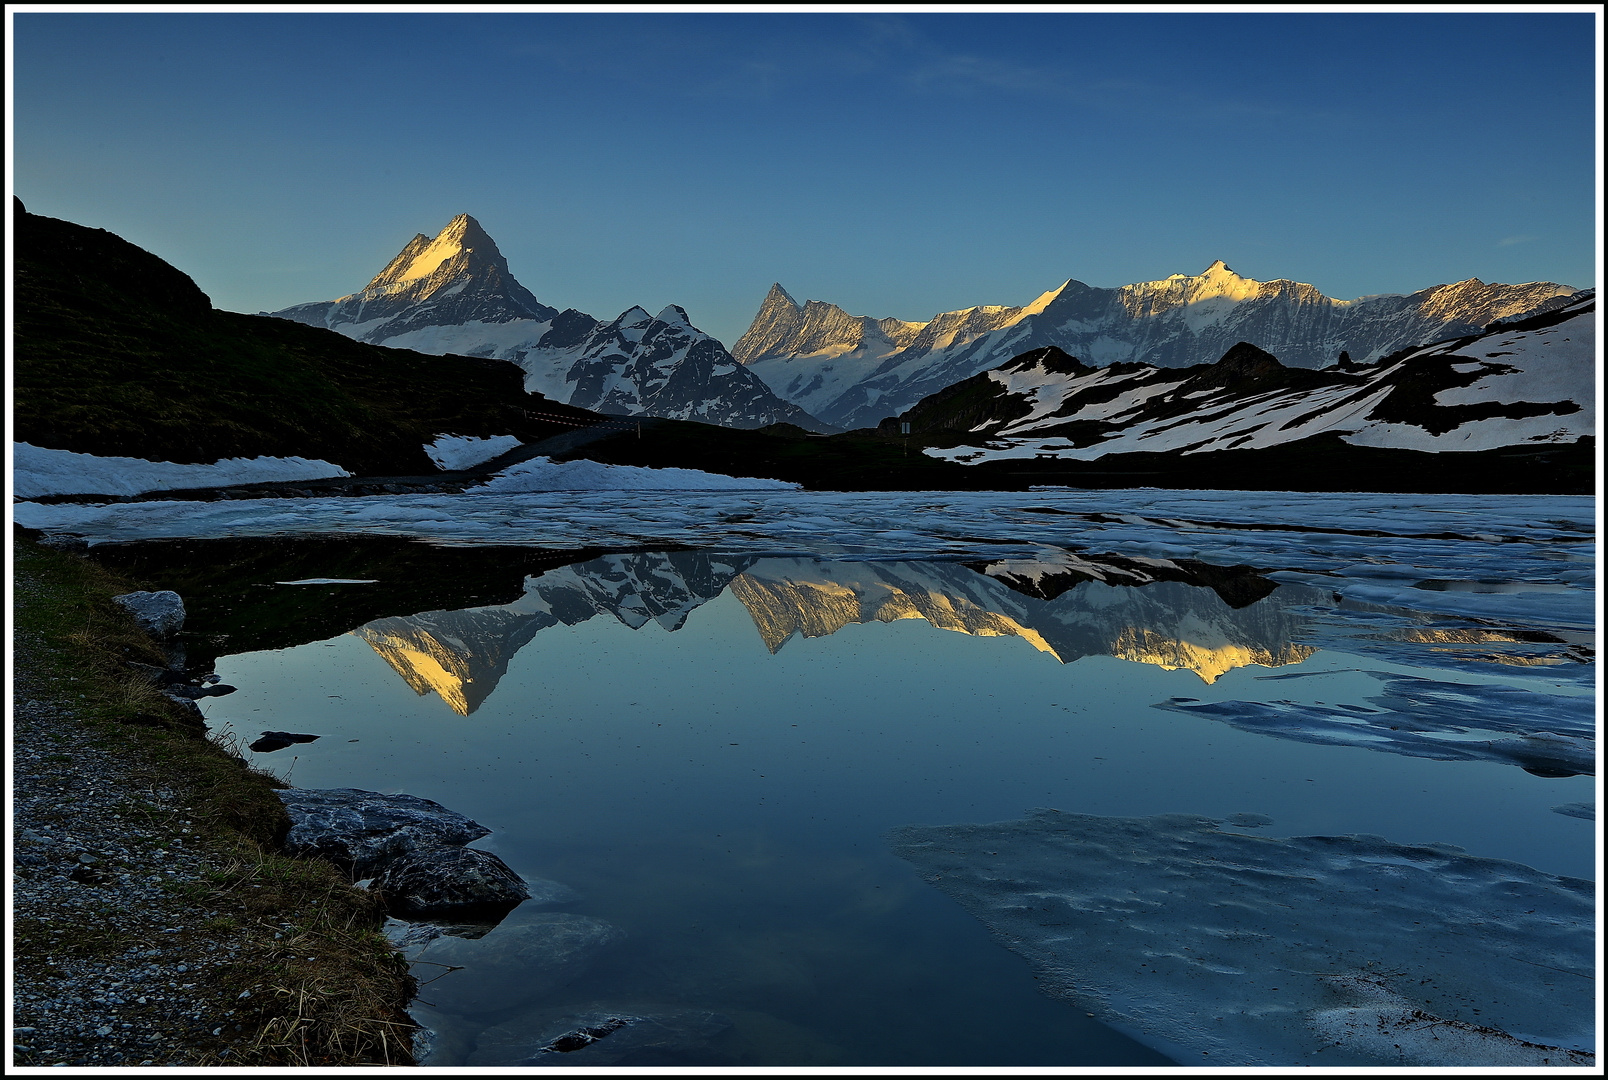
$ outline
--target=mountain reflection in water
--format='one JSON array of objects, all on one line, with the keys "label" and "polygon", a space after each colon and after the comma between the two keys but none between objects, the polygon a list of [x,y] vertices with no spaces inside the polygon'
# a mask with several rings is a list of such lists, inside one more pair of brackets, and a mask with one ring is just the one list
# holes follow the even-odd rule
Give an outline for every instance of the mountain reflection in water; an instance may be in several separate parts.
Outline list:
[{"label": "mountain reflection in water", "polygon": [[[612,555],[559,568],[527,579],[524,596],[510,604],[376,619],[354,630],[420,695],[434,692],[459,715],[471,715],[495,689],[514,654],[548,626],[573,626],[605,613],[635,630],[653,621],[670,632],[682,628],[690,612],[728,590],[747,608],[765,649],[774,654],[796,635],[817,639],[854,624],[921,618],[937,628],[983,637],[1015,636],[1065,664],[1092,655],[1111,656],[1172,670],[1189,669],[1209,684],[1227,671],[1249,665],[1273,667],[1300,662],[1316,650],[1294,642],[1304,625],[1300,606],[1322,594],[1297,585],[1278,588],[1248,569],[1201,568],[1209,583],[1154,579],[1155,568],[1137,568],[1132,559],[1069,557],[1043,563],[841,562],[670,552]],[[1186,579],[1192,574],[1168,562],[1165,572]],[[1237,607],[1226,598],[1262,597]]]}]

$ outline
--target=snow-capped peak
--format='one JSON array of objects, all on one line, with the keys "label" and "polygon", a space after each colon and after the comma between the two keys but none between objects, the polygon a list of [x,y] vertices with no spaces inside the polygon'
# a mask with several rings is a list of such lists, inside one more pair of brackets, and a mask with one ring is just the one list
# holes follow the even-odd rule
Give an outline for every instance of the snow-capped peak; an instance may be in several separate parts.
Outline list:
[{"label": "snow-capped peak", "polygon": [[679,324],[691,328],[690,318],[685,310],[679,306],[673,304],[664,308],[656,317],[657,321],[668,324]]},{"label": "snow-capped peak", "polygon": [[621,327],[634,327],[646,325],[653,318],[646,310],[639,306],[634,306],[621,313],[613,322],[613,325]]},{"label": "snow-capped peak", "polygon": [[1045,292],[1021,310],[1021,318],[1041,313],[1057,298],[1064,292],[1067,286],[1072,282],[1070,278],[1059,286]]},{"label": "snow-capped peak", "polygon": [[378,275],[370,282],[365,291],[392,286],[428,278],[444,265],[463,256],[481,256],[475,261],[501,265],[502,257],[495,243],[474,218],[466,214],[458,214],[431,240],[420,234]]}]

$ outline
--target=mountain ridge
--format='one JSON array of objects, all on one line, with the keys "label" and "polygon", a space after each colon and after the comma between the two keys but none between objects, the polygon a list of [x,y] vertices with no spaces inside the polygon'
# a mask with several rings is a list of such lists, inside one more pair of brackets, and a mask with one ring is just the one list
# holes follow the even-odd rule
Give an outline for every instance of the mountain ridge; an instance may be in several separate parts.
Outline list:
[{"label": "mountain ridge", "polygon": [[784,422],[815,430],[829,430],[801,407],[783,399],[729,355],[722,343],[694,327],[684,308],[669,304],[657,317],[636,306],[607,322],[572,308],[561,311],[542,303],[513,278],[497,245],[473,217],[459,213],[434,239],[418,233],[361,291],[339,299],[298,305],[267,314],[332,330],[368,343],[437,354],[453,353],[511,362],[526,372],[526,389],[571,405],[617,415],[687,419],[727,426],[754,428]]},{"label": "mountain ridge", "polygon": [[952,433],[950,443],[924,452],[963,464],[1014,458],[1094,460],[1113,454],[1142,451],[1187,455],[1221,450],[1266,449],[1329,434],[1354,445],[1444,453],[1577,442],[1595,436],[1595,293],[1584,289],[1559,309],[1508,324],[1497,321],[1485,332],[1401,350],[1371,363],[1348,362],[1317,370],[1290,367],[1257,346],[1240,341],[1215,362],[1174,369],[1133,362],[1095,368],[1053,346],[1043,346],[939,391],[882,425],[887,433],[900,424],[917,433]]},{"label": "mountain ridge", "polygon": [[731,351],[778,393],[826,421],[844,427],[866,426],[913,405],[921,398],[1028,350],[1052,345],[1098,364],[1138,360],[1162,367],[1186,367],[1222,353],[1236,341],[1248,341],[1281,357],[1287,366],[1317,368],[1332,364],[1342,352],[1370,361],[1401,348],[1478,332],[1493,321],[1530,312],[1576,291],[1557,283],[1491,284],[1472,278],[1407,294],[1381,294],[1336,301],[1310,285],[1282,278],[1264,282],[1238,275],[1219,259],[1198,275],[1182,275],[1106,289],[1071,279],[1020,307],[984,306],[939,313],[925,323],[899,323],[899,337],[866,333],[881,322],[817,300],[799,306],[779,283],[773,285],[753,323]]}]

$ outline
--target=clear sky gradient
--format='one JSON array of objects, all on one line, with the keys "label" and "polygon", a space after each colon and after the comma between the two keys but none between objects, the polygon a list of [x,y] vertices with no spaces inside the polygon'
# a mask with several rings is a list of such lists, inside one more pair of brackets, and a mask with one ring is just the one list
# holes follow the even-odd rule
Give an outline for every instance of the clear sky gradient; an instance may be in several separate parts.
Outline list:
[{"label": "clear sky gradient", "polygon": [[731,345],[776,280],[797,298],[835,301],[853,314],[917,319],[977,304],[1023,304],[1070,277],[1103,287],[1200,271],[1217,258],[1247,277],[1303,280],[1340,299],[1469,279],[1595,285],[1595,19],[1588,13],[652,14],[608,13],[128,14],[20,12],[14,16],[14,189],[31,211],[113,231],[187,271],[221,308],[255,312],[357,291],[418,231],[433,235],[460,211],[474,215],[498,242],[514,275],[545,303],[611,318],[629,306],[683,305],[698,325]]}]

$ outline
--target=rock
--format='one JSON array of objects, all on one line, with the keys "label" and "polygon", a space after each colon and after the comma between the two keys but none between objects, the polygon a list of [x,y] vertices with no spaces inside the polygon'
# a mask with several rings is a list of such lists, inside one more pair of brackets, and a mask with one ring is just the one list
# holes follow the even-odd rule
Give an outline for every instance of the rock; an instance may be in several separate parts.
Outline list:
[{"label": "rock", "polygon": [[135,592],[112,597],[114,601],[132,613],[137,623],[150,635],[157,638],[170,637],[181,629],[185,618],[184,603],[177,593],[170,590]]},{"label": "rock", "polygon": [[253,752],[268,753],[283,749],[294,744],[310,742],[323,737],[318,735],[272,731],[263,731],[260,738],[251,743],[249,747]]},{"label": "rock", "polygon": [[477,1037],[476,1048],[467,1061],[474,1065],[577,1067],[604,1066],[710,1065],[707,1042],[731,1026],[731,1020],[718,1013],[694,1009],[593,1010],[563,1014],[553,1010],[538,1011],[487,1029]]},{"label": "rock", "polygon": [[293,823],[286,839],[286,850],[295,855],[324,857],[344,868],[355,880],[371,876],[390,860],[410,852],[436,847],[461,845],[491,833],[486,827],[433,801],[402,793],[388,795],[359,789],[292,789],[277,791]]},{"label": "rock", "polygon": [[530,892],[521,878],[498,857],[490,852],[462,847],[440,847],[408,853],[391,860],[374,880],[371,888],[383,896],[388,907],[401,912],[421,913],[466,908],[511,908],[530,897]]},{"label": "rock", "polygon": [[193,699],[215,696],[223,696],[235,692],[237,688],[226,684],[208,685],[204,686],[186,682],[181,682],[168,687],[167,692],[172,695],[181,696]]},{"label": "rock", "polygon": [[[414,960],[464,969],[447,973],[430,984],[429,1001],[438,1008],[464,1015],[519,1005],[539,995],[548,994],[576,978],[591,964],[600,948],[624,936],[614,925],[595,918],[567,913],[540,913],[515,926],[505,923],[478,941],[449,935],[435,939]],[[430,978],[444,971],[441,967],[429,966]]]},{"label": "rock", "polygon": [[181,707],[181,709],[191,721],[204,726],[205,718],[203,713],[193,700],[188,697],[174,694],[169,691],[163,690],[163,695]]}]

